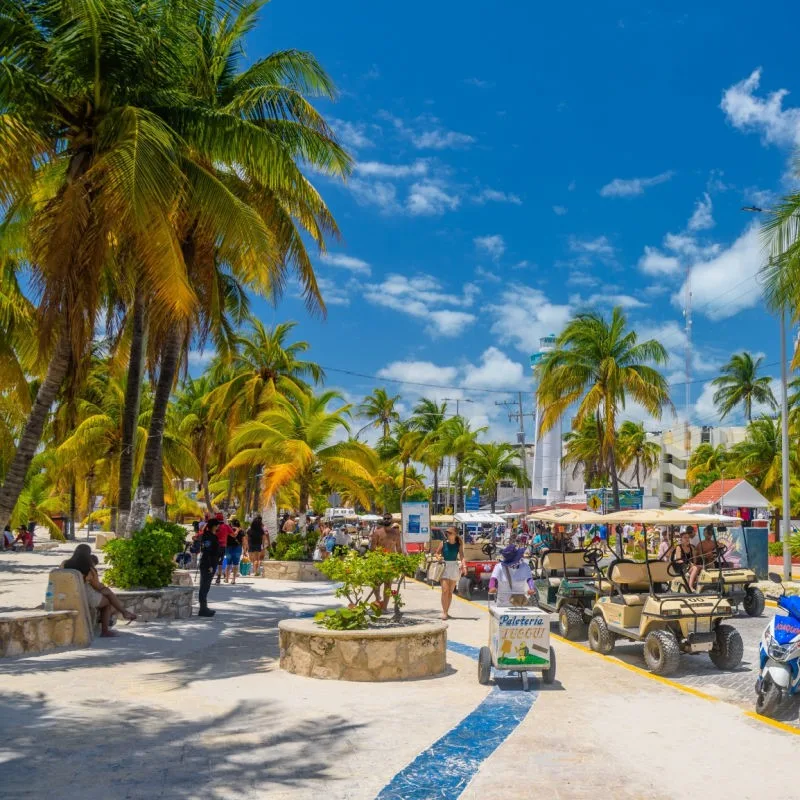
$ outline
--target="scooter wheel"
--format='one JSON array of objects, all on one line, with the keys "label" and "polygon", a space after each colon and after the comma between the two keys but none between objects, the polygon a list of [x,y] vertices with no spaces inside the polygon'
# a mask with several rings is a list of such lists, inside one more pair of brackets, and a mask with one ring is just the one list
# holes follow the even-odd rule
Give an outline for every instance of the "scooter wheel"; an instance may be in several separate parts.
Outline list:
[{"label": "scooter wheel", "polygon": [[782,691],[774,682],[770,681],[765,685],[763,683],[761,689],[757,694],[755,707],[758,714],[765,716],[772,716],[780,705],[782,698]]},{"label": "scooter wheel", "polygon": [[480,648],[478,660],[478,680],[481,685],[486,685],[490,682],[491,676],[491,669],[492,665],[491,652],[487,645]]}]

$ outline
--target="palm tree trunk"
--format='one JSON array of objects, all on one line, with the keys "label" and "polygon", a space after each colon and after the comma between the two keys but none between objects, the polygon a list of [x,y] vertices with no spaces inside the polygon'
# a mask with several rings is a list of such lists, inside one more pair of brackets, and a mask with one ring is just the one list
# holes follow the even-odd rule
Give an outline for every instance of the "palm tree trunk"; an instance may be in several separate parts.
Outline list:
[{"label": "palm tree trunk", "polygon": [[209,486],[209,481],[207,465],[205,462],[201,466],[201,478],[203,485],[203,490],[204,500],[209,511],[211,511],[212,503]]},{"label": "palm tree trunk", "polygon": [[144,290],[138,286],[134,302],[131,345],[126,385],[119,473],[119,532],[123,537],[129,534],[128,520],[132,502],[135,462],[136,436],[140,407],[142,378],[144,374],[147,328],[147,317]]},{"label": "palm tree trunk", "polygon": [[438,462],[434,467],[433,484],[433,496],[434,500],[433,505],[433,513],[435,514],[439,513],[438,509],[439,505],[439,466]]},{"label": "palm tree trunk", "polygon": [[456,458],[456,466],[455,475],[457,484],[456,487],[456,506],[453,513],[457,513],[463,510],[463,483],[461,473],[461,464],[462,460],[460,456]]},{"label": "palm tree trunk", "polygon": [[[613,502],[615,511],[620,511],[619,482],[617,472],[615,454],[612,446],[609,455],[609,465],[612,487]],[[616,543],[617,554],[619,558],[623,558],[622,537],[618,535]]]},{"label": "palm tree trunk", "polygon": [[151,497],[151,513],[154,518],[164,520],[166,519],[166,509],[164,489],[163,458],[163,449],[159,452],[157,466],[154,473],[154,480]]},{"label": "palm tree trunk", "polygon": [[6,478],[0,491],[0,528],[4,528],[10,518],[24,485],[27,473],[36,450],[41,440],[42,433],[52,405],[68,371],[71,359],[71,344],[67,329],[62,329],[44,379],[38,390],[37,395],[21,436],[13,459],[6,474]]},{"label": "palm tree trunk", "polygon": [[72,540],[76,540],[76,527],[75,523],[77,514],[76,509],[76,482],[73,474],[70,482],[69,505],[69,534],[67,538]]},{"label": "palm tree trunk", "polygon": [[408,462],[403,460],[403,475],[402,479],[401,502],[401,506],[405,497],[407,481],[407,476]]},{"label": "palm tree trunk", "polygon": [[160,482],[163,507],[163,474],[161,456],[164,429],[168,404],[177,372],[184,335],[183,326],[176,323],[167,334],[162,352],[161,368],[154,398],[151,420],[146,447],[142,472],[130,513],[129,530],[136,530],[144,524],[149,509],[153,500],[153,488]]}]

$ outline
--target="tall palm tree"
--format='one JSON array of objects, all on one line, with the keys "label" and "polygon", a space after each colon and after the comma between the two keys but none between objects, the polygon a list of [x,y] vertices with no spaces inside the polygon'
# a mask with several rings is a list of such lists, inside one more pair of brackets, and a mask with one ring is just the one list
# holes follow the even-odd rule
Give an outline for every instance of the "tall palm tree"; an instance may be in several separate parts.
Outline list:
[{"label": "tall palm tree", "polygon": [[368,505],[369,497],[365,487],[373,484],[373,477],[378,468],[378,460],[373,450],[362,443],[353,440],[336,442],[334,437],[341,432],[349,432],[350,405],[329,409],[330,404],[343,398],[336,391],[326,391],[316,395],[301,395],[291,401],[279,397],[274,406],[261,414],[258,419],[244,423],[235,430],[231,445],[236,453],[225,469],[260,466],[264,468],[263,492],[266,500],[293,483],[297,487],[299,512],[303,515],[308,511],[310,498],[321,482],[335,489],[347,490],[363,504]]},{"label": "tall palm tree", "polygon": [[748,424],[752,419],[752,407],[754,402],[775,410],[778,406],[770,385],[771,379],[767,376],[759,376],[758,372],[763,360],[763,356],[754,358],[748,351],[731,355],[730,360],[721,368],[721,375],[712,381],[713,386],[718,387],[713,397],[713,401],[718,408],[722,420],[741,404]]},{"label": "tall palm tree", "polygon": [[[39,351],[48,358],[48,365],[0,492],[0,527],[6,523],[17,500],[51,408],[69,370],[73,376],[82,368],[105,286],[119,279],[127,264],[137,262],[154,296],[175,313],[186,313],[192,301],[181,260],[177,258],[171,214],[185,184],[177,163],[178,136],[145,106],[181,63],[173,52],[153,59],[154,32],[147,30],[133,4],[120,0],[86,3],[47,4],[32,0],[0,0],[3,36],[0,46],[0,201],[7,226],[20,226],[26,232],[13,243],[15,255],[31,270],[41,298],[38,311]],[[123,249],[131,255],[126,261],[114,256]]]},{"label": "tall palm tree", "polygon": [[603,445],[602,424],[598,426],[596,419],[590,416],[586,416],[580,426],[564,434],[564,455],[562,459],[564,466],[573,466],[572,478],[577,478],[582,470],[585,486],[592,488],[604,487],[607,483],[608,477],[608,466],[603,454]]},{"label": "tall palm tree", "polygon": [[[781,422],[779,418],[762,417],[753,421],[748,425],[745,439],[731,448],[731,459],[737,472],[751,482],[771,501],[777,500],[781,493],[782,468],[781,449]],[[798,475],[798,457],[796,439],[789,439],[795,443],[790,452],[790,472]]]},{"label": "tall palm tree", "polygon": [[402,465],[401,499],[406,496],[408,471],[412,461],[418,461],[424,438],[423,432],[418,430],[408,421],[397,421],[394,426],[390,438],[381,440],[378,451],[382,459],[387,460],[396,459]]},{"label": "tall palm tree", "polygon": [[660,461],[660,444],[648,440],[644,424],[628,420],[622,423],[617,434],[617,441],[619,464],[621,469],[627,469],[633,465],[637,488],[641,488],[641,481],[645,479],[657,468]]},{"label": "tall palm tree", "polygon": [[662,344],[653,339],[640,342],[635,331],[628,329],[626,317],[621,307],[614,307],[610,320],[595,312],[579,314],[570,320],[556,341],[555,349],[546,355],[537,367],[539,382],[538,397],[544,410],[540,424],[540,433],[547,432],[573,404],[578,403],[574,424],[580,427],[587,418],[594,419],[601,437],[603,459],[608,465],[615,509],[619,510],[619,484],[616,460],[616,417],[629,398],[638,403],[655,418],[660,418],[665,408],[672,408],[667,382],[655,366],[667,364],[667,353]]},{"label": "tall palm tree", "polygon": [[464,464],[475,450],[478,444],[478,437],[487,431],[486,426],[473,430],[467,420],[459,415],[446,420],[442,427],[442,436],[444,443],[444,451],[455,459],[455,469],[453,479],[456,484],[456,511],[463,510],[464,504]]},{"label": "tall palm tree", "polygon": [[[324,250],[327,236],[338,236],[338,228],[322,198],[301,170],[299,163],[336,178],[349,173],[352,161],[338,144],[331,129],[306,98],[312,96],[334,99],[336,89],[312,55],[294,50],[275,53],[240,72],[244,37],[255,24],[264,0],[243,5],[204,0],[175,9],[171,0],[156,3],[167,23],[180,26],[187,44],[181,49],[183,65],[166,88],[187,99],[183,105],[167,104],[160,111],[165,121],[179,132],[189,146],[181,162],[188,187],[176,230],[188,279],[208,320],[222,326],[215,288],[220,264],[227,266],[246,287],[277,299],[285,285],[289,267],[298,274],[308,309],[324,312],[324,305],[302,233]],[[132,514],[136,524],[143,519],[156,478],[161,440],[169,394],[175,384],[182,353],[191,337],[190,317],[184,316],[166,326],[160,371],[143,472]]]},{"label": "tall palm tree", "polygon": [[735,477],[735,471],[730,451],[722,444],[715,446],[708,443],[702,443],[691,453],[688,464],[687,477],[693,495],[697,494],[722,476],[729,477]]},{"label": "tall palm tree", "polygon": [[468,488],[479,486],[482,492],[490,498],[492,512],[494,513],[497,500],[498,488],[501,480],[513,480],[517,486],[525,486],[529,482],[525,470],[520,466],[519,449],[507,443],[489,443],[487,444],[478,444],[472,452],[467,455],[464,464],[464,473],[469,478]]},{"label": "tall palm tree", "polygon": [[372,393],[365,398],[356,410],[357,415],[369,419],[369,423],[357,433],[372,427],[382,429],[382,438],[388,441],[392,423],[399,421],[400,417],[396,409],[397,402],[401,399],[399,395],[390,396],[384,388],[375,388]]},{"label": "tall palm tree", "polygon": [[421,398],[414,408],[410,422],[415,429],[421,431],[424,435],[418,455],[420,462],[433,472],[433,513],[438,513],[439,493],[439,476],[445,454],[444,441],[442,434],[442,429],[446,416],[447,406],[446,402],[439,403],[427,398]]}]

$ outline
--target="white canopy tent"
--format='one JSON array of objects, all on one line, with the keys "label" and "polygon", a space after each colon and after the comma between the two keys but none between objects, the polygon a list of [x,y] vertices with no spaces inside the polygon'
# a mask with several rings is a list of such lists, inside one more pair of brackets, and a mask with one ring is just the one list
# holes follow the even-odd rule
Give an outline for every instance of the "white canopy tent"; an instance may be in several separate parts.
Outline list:
[{"label": "white canopy tent", "polygon": [[455,514],[455,520],[460,523],[467,524],[501,524],[505,522],[504,518],[500,515],[489,512],[481,511],[476,511],[472,512],[461,512]]}]

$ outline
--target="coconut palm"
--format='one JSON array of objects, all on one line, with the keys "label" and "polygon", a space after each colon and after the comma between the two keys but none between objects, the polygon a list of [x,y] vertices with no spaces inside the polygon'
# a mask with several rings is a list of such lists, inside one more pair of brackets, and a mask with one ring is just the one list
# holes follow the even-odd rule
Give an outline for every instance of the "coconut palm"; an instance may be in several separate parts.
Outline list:
[{"label": "coconut palm", "polygon": [[721,368],[721,375],[712,381],[713,386],[718,387],[713,397],[713,401],[719,410],[722,420],[737,407],[741,405],[748,424],[752,419],[752,408],[754,402],[772,409],[777,409],[777,403],[770,385],[771,379],[767,376],[758,376],[759,368],[764,360],[764,356],[753,357],[748,351],[731,355],[731,359]]},{"label": "coconut palm", "polygon": [[[760,417],[748,425],[745,439],[731,448],[731,458],[735,470],[758,488],[770,500],[776,500],[781,492],[782,467],[781,462],[781,422],[779,418]],[[790,453],[790,470],[798,475],[796,446]]]},{"label": "coconut palm", "polygon": [[478,444],[473,451],[466,456],[464,464],[464,474],[469,480],[468,489],[478,485],[482,493],[490,498],[492,512],[494,512],[497,500],[497,490],[501,480],[513,480],[517,486],[525,486],[530,483],[524,470],[520,465],[520,454],[518,449],[507,443],[489,443],[487,444]]},{"label": "coconut palm", "polygon": [[722,476],[731,477],[735,476],[734,464],[731,458],[731,454],[723,444],[715,446],[708,443],[702,443],[691,454],[688,464],[687,477],[693,495],[697,494]]},{"label": "coconut palm", "polygon": [[579,428],[570,431],[564,435],[564,447],[563,466],[573,466],[572,476],[577,479],[582,471],[584,483],[587,487],[594,488],[605,486],[608,479],[608,469],[606,461],[603,456],[603,446],[602,423],[598,426],[596,418],[592,417],[585,417]]},{"label": "coconut palm", "polygon": [[379,444],[378,451],[383,461],[396,459],[402,467],[401,497],[405,497],[407,486],[407,475],[412,461],[418,461],[425,436],[423,432],[415,428],[410,421],[399,421],[394,424],[391,435],[388,439],[384,438]]},{"label": "coconut palm", "polygon": [[633,467],[637,487],[641,488],[641,481],[647,478],[658,466],[660,462],[660,445],[653,441],[648,440],[644,424],[628,420],[622,423],[617,434],[617,442],[619,465],[621,469],[627,469]]},{"label": "coconut palm", "polygon": [[[179,314],[190,310],[191,295],[176,245],[171,215],[185,184],[176,159],[180,139],[145,104],[181,65],[174,52],[153,59],[154,31],[147,30],[135,6],[123,0],[83,3],[42,4],[36,0],[0,0],[0,17],[3,32],[0,50],[0,205],[4,210],[4,234],[16,228],[24,232],[10,241],[3,235],[0,246],[32,270],[34,284],[39,288],[38,328],[40,352],[48,358],[48,365],[0,492],[0,526],[5,524],[17,500],[51,408],[70,367],[71,378],[78,378],[107,284],[121,278],[128,265],[135,262],[163,307]],[[124,249],[129,259],[114,258]]]},{"label": "coconut palm", "polygon": [[419,461],[433,472],[433,513],[438,513],[437,505],[439,496],[439,476],[445,454],[444,441],[442,434],[442,427],[446,417],[447,405],[444,401],[440,404],[428,398],[422,398],[414,407],[410,423],[414,428],[422,432],[424,436],[418,455]]},{"label": "coconut palm", "polygon": [[353,440],[336,442],[335,437],[342,432],[349,432],[350,405],[342,405],[334,410],[328,407],[343,398],[336,391],[325,391],[317,395],[300,395],[291,401],[278,397],[273,407],[264,412],[255,420],[243,423],[235,430],[231,444],[235,453],[225,470],[240,467],[264,467],[263,493],[265,503],[284,487],[296,483],[298,494],[298,509],[303,516],[308,509],[310,498],[322,482],[332,488],[347,490],[365,506],[370,500],[365,486],[373,485],[373,477],[378,469],[378,460],[373,450],[362,443]]},{"label": "coconut palm", "polygon": [[396,409],[397,402],[401,399],[399,395],[390,396],[384,388],[375,388],[372,393],[365,398],[356,410],[357,415],[368,419],[369,423],[360,430],[356,435],[357,436],[364,430],[371,427],[382,429],[382,439],[388,440],[392,423],[400,421],[400,416]]},{"label": "coconut palm", "polygon": [[476,449],[478,442],[478,437],[487,431],[486,426],[473,430],[467,420],[461,416],[455,416],[442,423],[442,434],[444,452],[455,458],[455,467],[453,479],[456,484],[456,511],[463,510],[464,502],[464,463]]},{"label": "coconut palm", "polygon": [[574,404],[578,404],[573,424],[580,428],[587,418],[595,419],[601,437],[603,461],[608,464],[615,508],[619,511],[619,484],[616,459],[616,418],[629,399],[637,402],[653,417],[660,418],[665,408],[672,408],[667,382],[655,366],[666,364],[668,355],[662,344],[655,340],[639,341],[636,332],[627,328],[626,316],[620,307],[615,307],[609,320],[594,312],[579,314],[568,322],[563,332],[557,337],[555,349],[544,357],[537,367],[539,383],[538,398],[544,410],[539,426],[541,434],[551,429],[558,419]]}]

